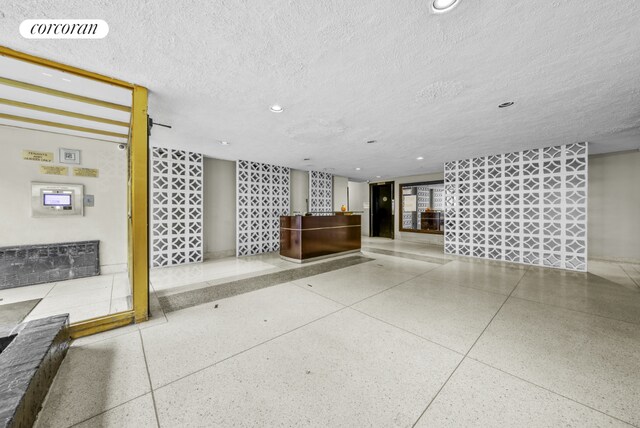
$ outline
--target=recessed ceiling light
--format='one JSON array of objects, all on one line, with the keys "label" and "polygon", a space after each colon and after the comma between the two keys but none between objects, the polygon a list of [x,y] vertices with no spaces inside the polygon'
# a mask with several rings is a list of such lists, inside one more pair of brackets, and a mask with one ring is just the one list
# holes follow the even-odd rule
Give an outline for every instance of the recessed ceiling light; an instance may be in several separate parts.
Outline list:
[{"label": "recessed ceiling light", "polygon": [[362,169],[360,167],[356,167],[355,170],[359,171]]},{"label": "recessed ceiling light", "polygon": [[42,72],[42,76],[43,75],[47,77],[52,77],[52,74],[46,73],[47,72]]},{"label": "recessed ceiling light", "polygon": [[228,141],[220,141],[220,144],[226,146],[230,144]]},{"label": "recessed ceiling light", "polygon": [[423,160],[425,158],[421,156],[420,156],[415,159],[419,160]]},{"label": "recessed ceiling light", "polygon": [[381,178],[381,176],[379,175],[377,176],[375,177],[377,178]]},{"label": "recessed ceiling light", "polygon": [[62,80],[67,82],[71,82],[71,80],[66,78],[62,78]]},{"label": "recessed ceiling light", "polygon": [[433,0],[431,3],[431,9],[432,13],[444,13],[449,11],[456,7],[461,0]]},{"label": "recessed ceiling light", "polygon": [[515,104],[513,103],[515,102],[507,102],[503,103],[499,105],[498,104],[498,108],[504,108],[509,107]]},{"label": "recessed ceiling light", "polygon": [[270,107],[270,111],[276,113],[280,113],[284,110],[283,107],[277,104],[275,104]]}]

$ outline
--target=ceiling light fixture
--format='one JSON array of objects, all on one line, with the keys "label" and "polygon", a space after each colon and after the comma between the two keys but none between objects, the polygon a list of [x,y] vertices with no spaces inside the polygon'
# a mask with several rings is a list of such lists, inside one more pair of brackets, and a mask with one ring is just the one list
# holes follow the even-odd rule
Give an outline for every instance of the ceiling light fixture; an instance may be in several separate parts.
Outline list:
[{"label": "ceiling light fixture", "polygon": [[227,145],[231,144],[227,141],[220,141],[220,144],[225,146],[229,146]]},{"label": "ceiling light fixture", "polygon": [[276,113],[280,113],[284,111],[283,107],[277,104],[275,104],[270,107],[270,111]]},{"label": "ceiling light fixture", "polygon": [[42,76],[43,75],[47,77],[52,77],[52,74],[46,73],[47,72],[42,72]]},{"label": "ceiling light fixture", "polygon": [[360,167],[356,167],[355,169],[356,171],[360,171],[362,169]]},{"label": "ceiling light fixture", "polygon": [[507,102],[503,103],[499,105],[498,104],[498,108],[504,108],[509,107],[515,104],[513,103],[515,102]]},{"label": "ceiling light fixture", "polygon": [[377,176],[375,177],[377,178],[381,178],[381,176],[379,175]]},{"label": "ceiling light fixture", "polygon": [[459,4],[461,0],[433,0],[431,3],[431,9],[432,13],[440,14],[441,13],[445,13],[451,10]]},{"label": "ceiling light fixture", "polygon": [[62,80],[67,82],[71,82],[71,80],[66,78],[62,78]]},{"label": "ceiling light fixture", "polygon": [[423,160],[425,158],[421,156],[420,156],[415,159],[419,160]]}]

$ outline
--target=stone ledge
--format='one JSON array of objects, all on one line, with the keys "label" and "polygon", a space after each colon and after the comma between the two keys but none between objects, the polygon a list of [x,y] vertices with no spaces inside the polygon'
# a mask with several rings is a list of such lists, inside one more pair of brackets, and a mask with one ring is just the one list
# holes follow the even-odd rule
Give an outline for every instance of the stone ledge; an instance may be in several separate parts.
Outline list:
[{"label": "stone ledge", "polygon": [[68,326],[68,314],[64,314],[23,323],[14,327],[0,326],[0,337],[16,336],[0,354],[0,427],[7,428],[32,426],[34,422],[61,363],[68,349],[70,341]]}]

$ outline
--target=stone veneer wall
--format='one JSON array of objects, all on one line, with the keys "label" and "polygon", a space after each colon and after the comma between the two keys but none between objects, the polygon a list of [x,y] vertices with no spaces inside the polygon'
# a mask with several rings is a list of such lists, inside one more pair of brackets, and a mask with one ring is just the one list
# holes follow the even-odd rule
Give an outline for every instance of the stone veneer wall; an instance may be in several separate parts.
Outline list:
[{"label": "stone veneer wall", "polygon": [[16,246],[0,248],[0,289],[4,289],[36,284],[100,275],[99,241],[83,241],[79,242]]}]

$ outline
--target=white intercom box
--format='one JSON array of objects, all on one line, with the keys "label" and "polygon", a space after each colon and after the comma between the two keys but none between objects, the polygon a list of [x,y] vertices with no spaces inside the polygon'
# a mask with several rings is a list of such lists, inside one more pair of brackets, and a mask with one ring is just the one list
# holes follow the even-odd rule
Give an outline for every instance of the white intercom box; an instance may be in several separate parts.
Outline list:
[{"label": "white intercom box", "polygon": [[83,216],[84,185],[80,184],[68,184],[35,182],[31,182],[31,211],[32,217],[50,217],[73,216]]}]

